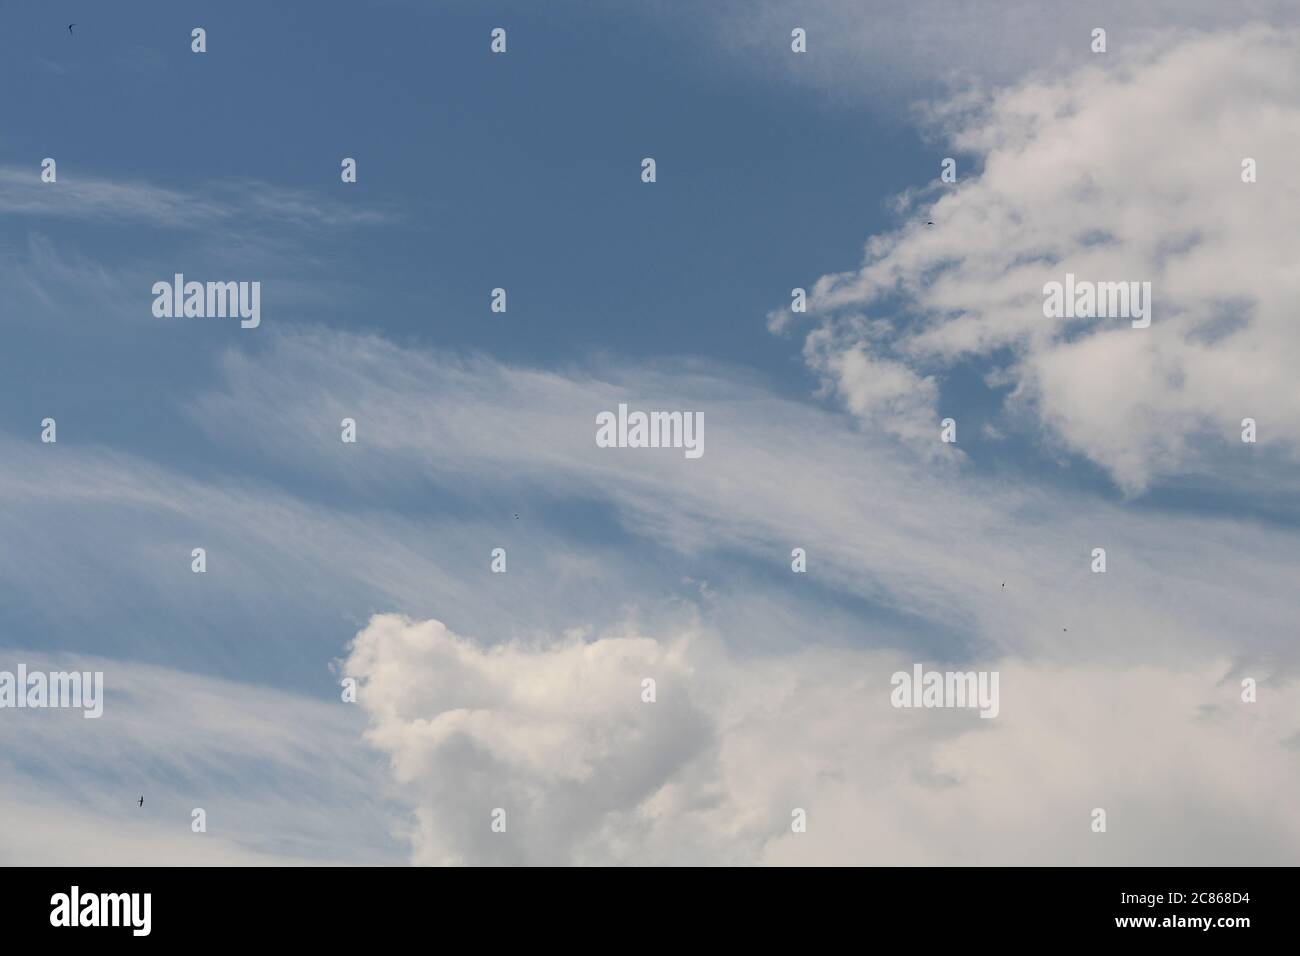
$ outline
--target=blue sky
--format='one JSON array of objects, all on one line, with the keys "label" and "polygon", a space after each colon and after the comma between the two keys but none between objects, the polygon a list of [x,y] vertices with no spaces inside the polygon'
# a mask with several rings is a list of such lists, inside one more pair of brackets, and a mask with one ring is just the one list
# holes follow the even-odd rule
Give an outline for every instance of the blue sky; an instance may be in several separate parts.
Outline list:
[{"label": "blue sky", "polygon": [[[341,209],[386,212],[384,228],[352,228],[299,237],[322,267],[309,273],[350,288],[353,296],[329,308],[297,309],[292,319],[376,330],[422,343],[490,348],[507,358],[554,361],[597,348],[700,354],[786,372],[787,351],[748,331],[799,282],[809,283],[831,265],[853,266],[864,220],[884,226],[883,197],[920,180],[917,167],[930,158],[906,129],[891,129],[887,152],[864,123],[852,130],[847,111],[770,83],[761,98],[739,79],[719,84],[706,50],[675,36],[668,24],[586,9],[579,19],[511,10],[510,54],[492,58],[484,40],[494,15],[403,4],[377,6],[362,18],[344,5],[322,5],[307,26],[296,16],[239,3],[211,11],[206,59],[165,41],[170,34],[188,34],[192,14],[160,4],[130,20],[79,24],[83,37],[40,36],[42,22],[27,22],[42,82],[9,146],[14,158],[33,152],[67,156],[68,171],[179,186],[246,179],[328,195]],[[512,289],[516,320],[506,330],[485,315],[486,290],[504,282]],[[114,244],[119,256],[166,252],[170,244],[151,227]],[[657,190],[640,189],[639,162],[652,153],[661,165]],[[339,184],[338,158],[355,154],[362,173],[351,191]],[[31,61],[15,56],[9,68],[30,77]]]},{"label": "blue sky", "polygon": [[[163,6],[107,21],[93,10],[69,13],[80,35],[50,34],[48,23],[29,12],[35,62],[15,60],[10,69],[41,80],[7,162],[37,152],[59,160],[61,176],[149,184],[222,203],[220,226],[187,217],[184,199],[165,217],[7,217],[4,247],[20,260],[38,250],[112,272],[163,277],[268,270],[263,292],[277,329],[323,326],[382,336],[410,347],[486,351],[499,360],[549,367],[579,366],[602,354],[736,364],[780,394],[805,397],[816,385],[789,344],[764,333],[765,314],[831,266],[851,268],[866,223],[889,225],[885,196],[925,179],[917,167],[933,164],[914,133],[892,123],[888,151],[847,108],[767,82],[760,98],[744,79],[719,79],[707,47],[683,43],[668,24],[609,12],[546,18],[524,8],[511,12],[508,56],[492,57],[485,38],[497,21],[482,12],[383,4],[368,16],[326,4],[305,34],[296,16],[250,5],[221,8],[205,21],[211,52],[200,56],[164,37],[189,34],[191,16]],[[57,408],[69,443],[101,443],[200,476],[229,475],[265,480],[346,508],[331,483],[252,458],[245,445],[196,436],[182,396],[213,382],[222,351],[262,349],[255,333],[240,341],[211,326],[160,328],[128,300],[118,322],[92,294],[67,312],[16,317],[10,354],[18,374],[5,376],[9,428],[16,434]],[[319,217],[295,223],[255,211],[280,191],[322,203]],[[517,507],[499,500],[442,504],[425,488],[403,499],[409,514],[469,508],[513,514]],[[618,531],[583,505],[560,511],[555,502],[546,513],[605,537]],[[640,181],[640,159],[655,155],[661,180],[650,191]],[[338,181],[341,156],[356,157],[360,173],[356,186]],[[506,286],[510,311],[505,317],[488,312],[489,292]],[[53,330],[86,341],[79,347],[51,346]],[[191,659],[168,640],[157,651],[170,661]],[[56,285],[53,298],[78,294]]]},{"label": "blue sky", "polygon": [[[1087,13],[1017,0],[972,23],[929,1],[911,9],[820,0],[803,4],[363,4],[226,4],[198,11],[161,3],[9,10],[0,43],[0,84],[11,90],[0,137],[0,533],[0,668],[90,661],[106,672],[105,717],[0,710],[0,862],[1231,862],[1292,861],[1300,835],[1245,776],[1265,762],[1273,791],[1297,792],[1294,631],[1300,402],[1294,385],[1295,189],[1285,173],[1294,141],[1296,20],[1285,4],[1100,5]],[[888,674],[914,662],[1001,670],[1004,706],[995,722],[890,709]],[[1042,316],[1042,281],[1065,272],[1154,282],[1158,310],[1148,335],[1106,318],[1062,328]],[[705,456],[594,446],[595,414],[619,404],[704,412]],[[151,285],[179,271],[191,279],[261,281],[263,323],[153,317]],[[1154,810],[1170,800],[1191,828],[1233,806],[1233,823],[1199,846]],[[479,816],[506,799],[520,824],[496,843]],[[1109,805],[1119,832],[1090,841],[1087,811]],[[824,825],[792,840],[791,806],[812,806]],[[665,696],[647,711],[635,689],[653,671]],[[1236,698],[1244,676],[1270,688],[1255,705]],[[358,704],[338,700],[342,676],[362,681]],[[809,314],[789,313],[792,287],[810,290]],[[209,809],[211,833],[188,832],[194,806]],[[789,29],[808,28],[809,53],[790,52]],[[958,158],[959,182],[937,182],[944,156]],[[357,419],[358,444],[338,441],[343,416]],[[491,548],[508,550],[508,574],[488,570]],[[1094,26],[1108,28],[1110,51],[1088,50]],[[1258,444],[1239,441],[1245,416],[1260,421]],[[495,26],[508,29],[508,53],[488,52]],[[1240,181],[1244,156],[1259,158],[1259,182]],[[809,573],[791,573],[791,548],[808,550]],[[508,289],[508,313],[488,311],[495,286]],[[357,159],[358,183],[340,182],[341,158]],[[58,161],[58,183],[40,183],[42,158]],[[44,417],[58,420],[58,443],[39,442]],[[952,416],[959,442],[939,442],[939,421]],[[1108,549],[1107,574],[1088,568],[1095,546]],[[190,52],[192,27],[206,28],[208,52]],[[189,551],[201,545],[210,570],[192,574]],[[644,156],[656,158],[658,182],[639,181]]]}]

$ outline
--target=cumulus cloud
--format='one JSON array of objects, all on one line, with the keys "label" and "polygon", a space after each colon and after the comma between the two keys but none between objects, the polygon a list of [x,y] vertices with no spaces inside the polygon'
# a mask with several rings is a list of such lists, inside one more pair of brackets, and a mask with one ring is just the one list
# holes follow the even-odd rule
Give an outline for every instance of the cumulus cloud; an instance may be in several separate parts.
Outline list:
[{"label": "cumulus cloud", "polygon": [[[1188,669],[1060,667],[1007,660],[1000,666],[1001,714],[984,721],[972,710],[907,710],[890,705],[890,675],[912,665],[895,652],[810,648],[775,659],[735,657],[699,629],[652,639],[636,632],[490,647],[453,633],[439,622],[380,615],[357,635],[344,669],[362,679],[359,702],[372,722],[366,738],[387,756],[412,814],[412,861],[423,864],[710,863],[879,864],[1166,864],[1291,862],[1300,848],[1300,826],[1267,794],[1300,786],[1300,762],[1288,743],[1297,730],[1300,693],[1285,681],[1265,682],[1264,700],[1245,705],[1224,661],[1210,661]],[[1107,811],[1107,833],[1092,833],[1092,810]],[[657,700],[642,701],[642,679],[655,678]],[[795,808],[807,813],[807,833],[790,829]],[[505,832],[491,830],[492,812],[505,810]]]},{"label": "cumulus cloud", "polygon": [[810,365],[822,372],[829,391],[834,393],[851,413],[883,432],[911,442],[917,448],[936,455],[943,447],[934,441],[936,425],[935,408],[940,390],[934,377],[915,372],[906,362],[875,354],[863,341],[854,341],[842,335],[831,335],[831,326],[824,326],[806,336],[804,354]]},{"label": "cumulus cloud", "polygon": [[[933,382],[962,363],[975,363],[993,385],[1010,387],[1007,408],[1033,417],[1052,439],[1104,468],[1130,494],[1207,456],[1241,454],[1240,423],[1246,416],[1260,421],[1259,442],[1293,456],[1300,445],[1300,392],[1292,386],[1300,342],[1293,314],[1300,288],[1294,237],[1300,233],[1300,187],[1286,169],[1300,147],[1300,33],[1256,27],[1229,34],[1192,37],[1127,60],[1121,69],[1083,68],[1057,80],[1030,79],[942,118],[954,152],[968,157],[956,185],[922,200],[935,228],[917,224],[871,238],[861,270],[822,277],[809,300],[814,327],[805,350],[811,365],[852,411],[871,421],[887,414],[899,432],[936,417]],[[1095,282],[1150,281],[1154,303],[1151,328],[1134,330],[1124,319],[1045,319],[1042,287],[1068,273]],[[1242,182],[1242,160],[1258,162],[1259,182]],[[901,405],[890,398],[906,383],[911,398]]]},{"label": "cumulus cloud", "polygon": [[[576,636],[548,646],[500,645],[489,650],[449,632],[438,620],[419,622],[382,614],[357,636],[343,670],[362,679],[358,700],[373,720],[367,738],[390,757],[396,780],[429,799],[417,802],[413,862],[429,864],[507,862],[538,864],[572,861],[593,862],[613,851],[603,830],[611,818],[634,813],[661,792],[664,782],[684,774],[712,743],[709,722],[692,698],[684,640],[667,645],[639,637],[612,637],[589,643]],[[658,680],[669,703],[658,711],[640,701],[641,681],[648,676]],[[489,828],[491,809],[506,810],[506,833],[524,835],[500,840]],[[653,827],[653,818],[626,823]]]}]

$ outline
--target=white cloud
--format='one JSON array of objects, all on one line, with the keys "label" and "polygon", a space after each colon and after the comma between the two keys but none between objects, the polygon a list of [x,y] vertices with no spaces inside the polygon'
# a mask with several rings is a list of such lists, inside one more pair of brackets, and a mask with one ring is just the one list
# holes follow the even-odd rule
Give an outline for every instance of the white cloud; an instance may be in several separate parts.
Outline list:
[{"label": "white cloud", "polygon": [[[394,616],[377,616],[358,636],[344,670],[363,679],[358,700],[374,721],[366,738],[390,757],[395,778],[417,797],[413,863],[422,864],[509,862],[544,864],[608,854],[602,829],[608,815],[632,811],[659,791],[663,782],[685,771],[710,744],[708,723],[685,692],[689,674],[683,662],[685,640],[669,646],[638,637],[616,637],[590,643],[574,638],[543,648],[504,644],[488,650],[452,634],[439,621],[414,622]],[[639,699],[644,677],[656,678],[668,703],[658,710]],[[490,831],[492,809],[506,809],[506,840]]]},{"label": "white cloud", "polygon": [[[1300,848],[1300,828],[1270,794],[1300,787],[1300,760],[1288,744],[1298,728],[1296,687],[1266,680],[1260,703],[1244,704],[1222,661],[1181,670],[1051,666],[1001,661],[1001,715],[989,721],[968,710],[907,710],[890,707],[890,674],[911,664],[893,652],[812,649],[771,659],[736,659],[698,630],[658,640],[632,634],[488,648],[450,632],[439,622],[378,616],[358,635],[346,669],[365,678],[360,703],[372,720],[367,739],[387,755],[416,820],[412,856],[418,864],[488,863],[1111,864],[1261,863],[1290,861]],[[1093,807],[1107,810],[1108,833],[1090,832]],[[808,811],[808,833],[791,833],[791,811]],[[657,701],[641,701],[643,677],[657,679]],[[494,833],[489,825],[494,808],[506,810],[506,832]]]},{"label": "white cloud", "polygon": [[[0,581],[10,594],[60,594],[58,622],[78,621],[98,645],[177,654],[206,668],[247,660],[229,634],[257,641],[268,671],[303,682],[340,647],[339,626],[315,628],[321,608],[355,616],[390,607],[421,617],[445,603],[459,639],[441,625],[380,615],[365,629],[344,671],[366,679],[360,705],[371,721],[370,741],[392,760],[395,800],[412,809],[410,822],[376,807],[372,819],[408,837],[415,861],[1013,861],[1020,850],[1110,862],[1275,859],[1295,845],[1253,784],[1208,779],[1219,758],[1269,761],[1271,787],[1295,793],[1282,675],[1294,672],[1295,578],[1300,561],[1294,529],[1120,507],[1075,491],[1033,490],[917,459],[833,412],[775,398],[727,369],[607,366],[558,374],[397,347],[376,338],[317,333],[268,336],[257,353],[230,355],[221,385],[193,405],[196,419],[238,451],[273,457],[278,482],[295,487],[305,473],[322,492],[311,501],[224,474],[191,475],[71,441],[2,443]],[[269,736],[258,776],[271,789],[336,745],[333,733],[275,734],[301,718],[273,710],[222,744],[217,700],[204,721],[162,720],[187,706],[152,689],[164,737],[145,713],[109,756],[180,750],[172,728],[194,738],[194,762],[236,780],[243,737]],[[707,414],[711,444],[703,460],[595,448],[595,411],[645,395]],[[1003,671],[1001,716],[971,724],[971,713],[897,712],[887,706],[888,675],[916,659]],[[251,822],[231,851],[334,858],[313,842],[364,785],[388,793],[374,769],[363,784],[309,776],[299,800],[323,800],[311,836],[265,847]],[[1228,843],[1196,844],[1157,816],[1209,821],[1213,802],[1237,808]],[[1233,662],[1263,676],[1271,694],[1250,712],[1219,681]],[[1142,835],[1080,845],[1094,804]],[[38,745],[76,768],[93,743],[80,731]],[[627,541],[583,535],[581,514],[611,515]],[[510,535],[510,573],[490,574],[487,550]],[[341,702],[302,710],[303,726],[347,716]],[[336,423],[344,410],[359,419],[359,446],[340,444]],[[187,571],[193,541],[211,542],[207,576]],[[793,806],[810,810],[808,840],[785,835]],[[511,840],[497,841],[487,814],[506,806]],[[1109,574],[1088,573],[1089,549],[1108,547]],[[809,575],[790,574],[789,549],[809,549]],[[176,643],[178,625],[193,636],[204,623],[222,638]],[[1060,753],[1083,753],[1074,777],[1054,768]],[[1097,699],[1125,714],[1125,730],[1096,714]],[[659,702],[640,703],[642,677],[658,678]],[[32,600],[14,612],[41,621],[49,609]],[[1107,779],[1110,747],[1127,776]],[[129,644],[141,606],[151,624]],[[1282,827],[1278,841],[1260,839],[1255,827]],[[1091,798],[1092,779],[1107,778],[1104,797]],[[1010,806],[1041,807],[1027,822]],[[41,793],[76,793],[74,780]],[[222,817],[240,818],[227,792]],[[1143,748],[1132,726],[1151,728]]]},{"label": "white cloud", "polygon": [[[861,270],[821,278],[811,296],[810,364],[855,412],[873,419],[880,404],[862,399],[913,373],[912,406],[895,411],[893,428],[938,415],[927,380],[964,361],[988,362],[997,381],[1014,385],[1009,404],[1033,415],[1054,439],[1105,468],[1131,494],[1205,456],[1244,455],[1239,423],[1247,416],[1260,421],[1259,443],[1293,456],[1300,447],[1300,395],[1292,374],[1300,359],[1300,335],[1292,316],[1300,291],[1295,237],[1300,234],[1300,187],[1288,169],[1300,146],[1300,34],[1256,28],[1226,35],[1196,37],[1115,70],[1079,70],[1057,81],[1028,80],[947,121],[955,150],[978,157],[980,167],[926,207],[936,227],[916,225],[870,240]],[[1043,285],[1068,273],[1093,281],[1151,281],[1154,317],[1149,329],[1132,329],[1124,319],[1068,320],[1043,318]],[[1240,177],[1243,156],[1258,160],[1259,182],[1245,185]]]},{"label": "white cloud", "polygon": [[848,411],[882,431],[914,443],[915,447],[937,455],[943,446],[935,441],[938,430],[938,416],[934,413],[940,390],[934,377],[919,374],[903,362],[874,355],[860,341],[837,344],[828,327],[823,327],[807,335],[804,352],[809,365],[819,371],[841,400]]},{"label": "white cloud", "polygon": [[213,183],[194,190],[184,190],[150,182],[117,180],[62,166],[56,183],[42,183],[40,166],[0,166],[0,211],[12,216],[36,216],[48,218],[143,222],[152,226],[193,231],[232,226],[244,222],[272,223],[294,227],[354,226],[387,222],[397,217],[394,211],[378,208],[354,209],[306,191],[250,180]]},{"label": "white cloud", "polygon": [[[379,763],[360,743],[361,714],[342,700],[323,701],[257,686],[256,681],[225,681],[133,662],[80,655],[52,656],[18,647],[0,649],[0,669],[13,672],[21,662],[31,671],[99,671],[104,674],[103,714],[87,721],[78,710],[0,709],[0,863],[13,865],[241,865],[276,863],[399,862],[402,858],[399,837],[389,829],[392,807]],[[192,809],[207,811],[207,833],[191,832]]]},{"label": "white cloud", "polygon": [[[382,340],[330,333],[278,337],[255,357],[230,356],[224,386],[197,401],[194,413],[210,432],[244,451],[251,440],[281,467],[343,483],[360,502],[380,503],[393,497],[453,495],[498,502],[526,501],[530,524],[514,540],[544,540],[544,549],[510,566],[510,587],[537,615],[568,607],[572,616],[552,616],[544,631],[593,622],[584,616],[624,593],[629,601],[661,587],[660,561],[723,588],[727,613],[743,616],[750,590],[789,608],[808,597],[792,586],[779,593],[747,574],[754,565],[787,575],[791,547],[808,547],[815,582],[829,592],[908,617],[885,628],[891,641],[944,635],[951,647],[964,640],[1026,653],[1038,647],[1090,658],[1114,651],[1168,662],[1195,646],[1219,652],[1276,652],[1296,610],[1287,581],[1300,565],[1294,532],[1237,520],[1134,510],[1082,494],[961,472],[954,462],[919,460],[877,435],[856,433],[840,415],[777,398],[723,369],[680,370],[613,366],[561,375],[443,354],[397,349]],[[594,440],[596,412],[659,395],[667,407],[700,409],[708,422],[709,446],[703,459],[596,448]],[[628,535],[663,548],[650,568],[575,536],[548,516],[555,501],[580,502],[589,513],[614,516]],[[567,575],[551,582],[544,569],[588,556],[595,548],[605,569],[598,592],[574,601]],[[444,550],[483,569],[497,526],[485,527],[476,552],[473,523]],[[345,413],[358,419],[359,446],[341,445],[336,424]],[[1115,575],[1089,574],[1089,553],[1107,546]],[[495,594],[501,582],[482,581],[470,587],[481,596]],[[477,626],[477,615],[456,615],[453,627]],[[448,567],[455,580],[474,580]],[[1154,605],[1150,594],[1171,595]]]}]

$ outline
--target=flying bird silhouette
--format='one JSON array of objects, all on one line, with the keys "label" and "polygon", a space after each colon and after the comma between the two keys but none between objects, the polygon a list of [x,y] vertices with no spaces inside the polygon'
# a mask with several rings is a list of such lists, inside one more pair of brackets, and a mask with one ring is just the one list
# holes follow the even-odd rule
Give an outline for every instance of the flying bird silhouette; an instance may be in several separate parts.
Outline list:
[{"label": "flying bird silhouette", "polygon": [[143,796],[141,795],[139,799],[138,806],[141,807],[143,806]]},{"label": "flying bird silhouette", "polygon": [[70,34],[71,35],[75,35],[73,32],[73,28],[75,25],[75,23],[70,23],[67,28]]}]

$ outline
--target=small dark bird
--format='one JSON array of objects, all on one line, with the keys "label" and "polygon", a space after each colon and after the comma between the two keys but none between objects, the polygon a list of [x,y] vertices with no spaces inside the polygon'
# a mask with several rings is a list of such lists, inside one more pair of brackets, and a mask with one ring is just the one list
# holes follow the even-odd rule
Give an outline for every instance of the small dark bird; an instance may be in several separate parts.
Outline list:
[{"label": "small dark bird", "polygon": [[73,28],[75,25],[75,23],[71,23],[73,24],[69,24],[67,28],[70,34],[71,35],[75,35],[73,32]]},{"label": "small dark bird", "polygon": [[1063,632],[1068,632],[1068,628],[1064,628],[1064,627],[1062,628]]},{"label": "small dark bird", "polygon": [[1001,588],[1004,589],[1005,589],[1006,585],[1005,582],[1002,582],[1001,584]]},{"label": "small dark bird", "polygon": [[933,226],[935,223],[933,221],[927,220],[926,223],[927,226]]},{"label": "small dark bird", "polygon": [[514,516],[517,521],[519,518],[519,516],[516,512]]},{"label": "small dark bird", "polygon": [[143,796],[141,795],[139,799],[138,806],[141,807],[143,806]]}]

